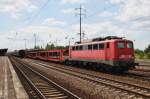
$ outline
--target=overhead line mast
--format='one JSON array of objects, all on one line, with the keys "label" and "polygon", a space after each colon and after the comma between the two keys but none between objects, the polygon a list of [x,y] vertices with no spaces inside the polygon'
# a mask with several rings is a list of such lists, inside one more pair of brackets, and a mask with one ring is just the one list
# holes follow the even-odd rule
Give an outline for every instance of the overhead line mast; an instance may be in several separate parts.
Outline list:
[{"label": "overhead line mast", "polygon": [[33,37],[34,35],[34,43],[35,43],[34,47],[36,50],[37,45],[36,47],[37,39],[36,33],[34,33]]},{"label": "overhead line mast", "polygon": [[85,13],[85,9],[81,6],[83,5],[80,5],[80,8],[75,8],[75,10],[79,10],[79,12],[80,13],[76,14],[80,16],[80,33],[79,31],[80,37],[80,44],[82,40],[82,16],[85,16],[86,14],[82,12],[84,11]]}]

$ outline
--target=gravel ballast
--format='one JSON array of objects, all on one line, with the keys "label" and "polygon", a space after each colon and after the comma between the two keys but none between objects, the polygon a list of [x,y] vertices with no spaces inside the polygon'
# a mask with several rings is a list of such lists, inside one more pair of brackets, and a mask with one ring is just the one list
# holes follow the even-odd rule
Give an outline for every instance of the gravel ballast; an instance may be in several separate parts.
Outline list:
[{"label": "gravel ballast", "polygon": [[52,80],[62,86],[74,93],[83,99],[125,99],[132,98],[127,95],[128,94],[123,93],[122,94],[120,90],[117,90],[113,88],[99,84],[96,84],[80,78],[73,76],[57,71],[51,69],[38,65],[32,64],[32,68],[36,69],[39,73],[40,72],[45,75]]}]

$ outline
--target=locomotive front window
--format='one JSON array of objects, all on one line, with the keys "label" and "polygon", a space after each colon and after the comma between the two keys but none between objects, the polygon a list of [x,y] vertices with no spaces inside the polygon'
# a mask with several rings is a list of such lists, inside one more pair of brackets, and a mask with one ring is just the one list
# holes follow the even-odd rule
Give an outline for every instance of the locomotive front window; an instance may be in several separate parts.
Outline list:
[{"label": "locomotive front window", "polygon": [[127,42],[127,48],[133,48],[133,44],[129,42],[128,44]]},{"label": "locomotive front window", "polygon": [[125,48],[125,44],[122,42],[118,42],[117,44],[117,48]]}]

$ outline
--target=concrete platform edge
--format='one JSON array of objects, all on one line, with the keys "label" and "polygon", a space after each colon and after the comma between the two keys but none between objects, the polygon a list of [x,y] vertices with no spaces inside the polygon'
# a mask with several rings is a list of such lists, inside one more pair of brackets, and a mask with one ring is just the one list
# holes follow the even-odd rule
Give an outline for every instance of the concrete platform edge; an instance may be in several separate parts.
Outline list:
[{"label": "concrete platform edge", "polygon": [[12,76],[13,83],[16,94],[17,99],[29,99],[29,98],[26,92],[19,79],[10,61],[8,57],[8,65],[10,69]]}]

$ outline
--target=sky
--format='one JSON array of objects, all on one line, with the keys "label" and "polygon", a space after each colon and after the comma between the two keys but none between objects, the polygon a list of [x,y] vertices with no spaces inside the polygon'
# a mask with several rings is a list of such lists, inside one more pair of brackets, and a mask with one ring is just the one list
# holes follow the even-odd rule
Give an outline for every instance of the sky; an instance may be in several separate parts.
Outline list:
[{"label": "sky", "polygon": [[33,48],[35,44],[35,37],[37,45],[44,47],[47,43],[52,44],[50,43],[54,43],[57,45],[68,45],[69,40],[73,44],[74,42],[79,40],[79,15],[78,17],[79,11],[75,8],[79,8],[81,4],[83,9],[82,11],[84,15],[82,17],[82,30],[85,34],[84,39],[89,39],[97,37],[114,36],[120,36],[133,41],[135,48],[141,49],[145,49],[150,43],[150,0],[0,0],[0,48],[8,48],[10,51],[20,49],[29,48]]}]

